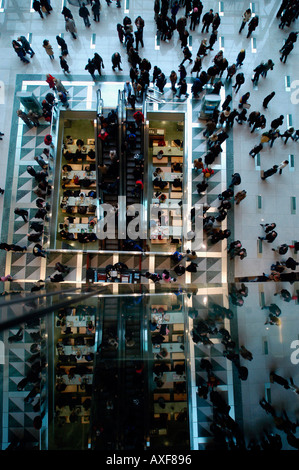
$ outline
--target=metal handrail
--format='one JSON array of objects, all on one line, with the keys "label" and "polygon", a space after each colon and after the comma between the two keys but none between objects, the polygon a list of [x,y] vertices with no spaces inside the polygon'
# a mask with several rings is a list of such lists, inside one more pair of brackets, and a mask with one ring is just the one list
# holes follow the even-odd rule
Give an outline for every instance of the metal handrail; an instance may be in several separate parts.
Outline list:
[{"label": "metal handrail", "polygon": [[[0,331],[3,331],[26,322],[30,319],[43,316],[56,310],[70,306],[74,303],[74,298],[73,296],[51,304],[51,300],[55,295],[59,295],[59,292],[53,292],[43,295],[31,296],[21,299],[15,299],[1,306],[3,308],[12,307],[21,303],[33,301],[45,297],[49,297],[50,305],[47,303],[38,308],[34,308],[27,312],[22,312],[21,316],[16,316],[14,311],[9,318],[3,318],[3,315],[0,316]],[[88,299],[88,298],[101,293],[106,290],[103,286],[89,286],[86,290],[81,288],[72,290],[74,293],[77,289],[83,293],[77,295],[75,301],[76,303]],[[63,294],[67,295],[67,292],[60,292]]]}]

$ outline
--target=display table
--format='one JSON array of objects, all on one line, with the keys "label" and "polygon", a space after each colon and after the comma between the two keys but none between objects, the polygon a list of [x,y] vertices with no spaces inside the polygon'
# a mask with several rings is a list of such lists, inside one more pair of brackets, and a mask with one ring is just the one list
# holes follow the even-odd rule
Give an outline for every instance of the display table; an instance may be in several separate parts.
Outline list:
[{"label": "display table", "polygon": [[96,199],[87,196],[83,198],[79,197],[81,196],[76,197],[72,196],[68,196],[70,197],[62,198],[61,202],[65,201],[64,202],[64,205],[67,206],[84,206],[95,205],[96,203]]},{"label": "display table", "polygon": [[185,152],[178,147],[174,146],[154,146],[153,149],[153,156],[157,156],[157,154],[162,150],[163,152],[163,156],[178,156],[183,157],[184,153]]},{"label": "display table", "polygon": [[167,238],[171,237],[180,238],[182,235],[182,226],[171,226],[167,227],[167,226],[159,226],[152,228],[150,232],[150,238],[152,239],[156,239],[160,236],[167,239]]},{"label": "display table", "polygon": [[62,171],[62,177],[65,177],[72,180],[77,176],[81,179],[88,178],[94,181],[96,180],[96,171],[88,171],[90,172],[83,170],[71,170],[73,171],[66,172]]},{"label": "display table", "polygon": [[96,233],[96,226],[92,227],[88,224],[81,223],[75,224],[70,223],[67,228],[68,232],[71,233]]}]

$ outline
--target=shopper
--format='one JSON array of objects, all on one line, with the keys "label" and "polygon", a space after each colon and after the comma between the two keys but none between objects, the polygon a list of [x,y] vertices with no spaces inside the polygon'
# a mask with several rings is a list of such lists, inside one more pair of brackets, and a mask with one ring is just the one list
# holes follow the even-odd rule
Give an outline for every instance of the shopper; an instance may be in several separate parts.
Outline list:
[{"label": "shopper", "polygon": [[85,5],[85,3],[82,3],[82,6],[80,6],[79,11],[79,15],[82,19],[83,17],[84,25],[89,28],[91,25],[89,19],[90,13],[88,9]]}]

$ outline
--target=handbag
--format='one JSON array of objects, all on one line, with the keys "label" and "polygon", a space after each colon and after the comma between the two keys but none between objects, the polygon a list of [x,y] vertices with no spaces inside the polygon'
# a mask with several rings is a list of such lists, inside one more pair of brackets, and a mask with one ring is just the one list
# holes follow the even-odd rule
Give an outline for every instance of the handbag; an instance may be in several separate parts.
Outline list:
[{"label": "handbag", "polygon": [[261,138],[261,143],[265,143],[269,142],[270,139],[267,135],[263,134]]}]

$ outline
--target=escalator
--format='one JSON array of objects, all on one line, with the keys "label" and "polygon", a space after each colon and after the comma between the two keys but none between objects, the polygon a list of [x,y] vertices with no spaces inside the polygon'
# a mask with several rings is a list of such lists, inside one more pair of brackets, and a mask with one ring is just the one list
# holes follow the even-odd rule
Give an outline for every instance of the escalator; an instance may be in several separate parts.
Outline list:
[{"label": "escalator", "polygon": [[[98,159],[99,164],[98,171],[98,193],[100,200],[100,204],[109,204],[111,207],[112,215],[115,221],[114,226],[109,230],[109,226],[104,228],[106,235],[102,242],[102,248],[108,250],[119,250],[119,244],[117,216],[118,199],[120,188],[120,175],[119,166],[120,150],[119,127],[119,121],[117,109],[113,108],[103,108],[101,114],[97,114],[98,128],[98,150],[99,148]],[[108,215],[104,212],[101,217]]]},{"label": "escalator", "polygon": [[136,449],[143,450],[145,445],[145,437],[147,434],[147,421],[144,416],[147,412],[146,398],[148,385],[147,380],[147,370],[143,355],[142,329],[143,309],[143,304],[134,298],[130,303],[123,301],[121,309],[123,313],[124,321],[123,327],[125,340],[122,351],[122,355],[123,359],[122,376],[123,391],[122,395],[123,421],[122,425],[123,437],[123,446],[125,450]]},{"label": "escalator", "polygon": [[118,298],[110,297],[102,300],[100,316],[100,334],[98,338],[97,352],[94,370],[93,395],[93,409],[91,425],[91,437],[94,450],[116,450],[120,448],[120,411],[119,406],[120,402],[119,397],[120,392],[119,375],[119,369],[121,365],[119,359],[120,350],[119,343],[119,313]]},{"label": "escalator", "polygon": [[[134,110],[125,106],[125,122],[123,139],[125,143],[125,149],[123,157],[124,194],[126,197],[126,204],[127,208],[131,206],[132,210],[126,214],[126,227],[128,228],[130,222],[136,217],[140,216],[140,223],[135,226],[135,231],[141,231],[142,227],[143,214],[133,208],[134,205],[138,205],[143,203],[144,183],[144,148],[143,129],[144,123],[142,122],[138,125],[135,120],[134,115],[136,112],[141,114],[141,109]],[[132,239],[133,238],[136,243],[143,248],[143,242],[137,234],[133,237],[127,234],[127,239]]]}]

